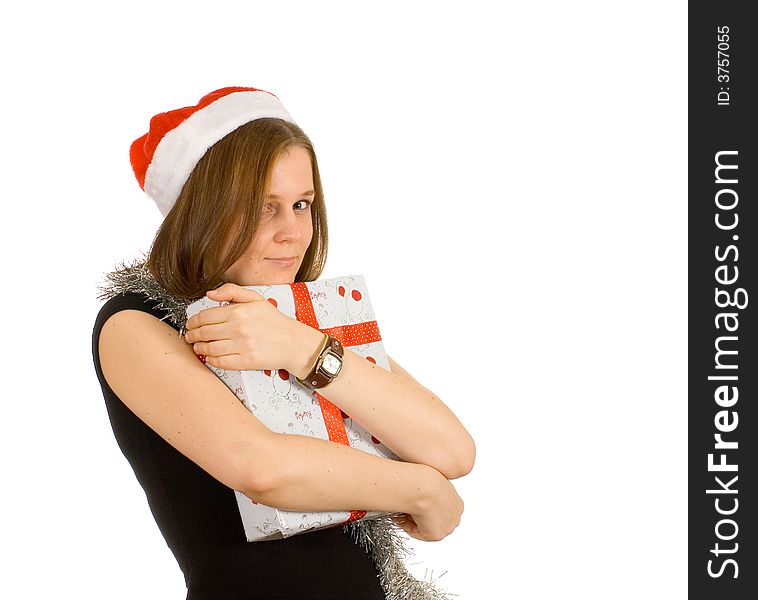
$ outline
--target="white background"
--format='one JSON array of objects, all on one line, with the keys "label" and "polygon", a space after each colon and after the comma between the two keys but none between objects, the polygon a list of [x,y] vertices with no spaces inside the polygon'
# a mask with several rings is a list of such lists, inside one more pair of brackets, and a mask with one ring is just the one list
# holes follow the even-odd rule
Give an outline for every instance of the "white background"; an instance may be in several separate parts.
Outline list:
[{"label": "white background", "polygon": [[638,2],[634,6],[603,2],[387,2],[132,2],[126,3],[31,3],[4,11],[0,48],[3,58],[2,138],[3,374],[2,462],[3,496],[4,591],[14,598],[184,599],[184,579],[149,512],[145,497],[113,437],[91,357],[91,332],[99,305],[94,287],[117,262],[147,251],[162,218],[137,185],[128,160],[129,144],[146,131],[152,114],[196,103],[206,92],[229,85],[256,86],[276,93],[316,146],[325,187],[331,236],[326,278],[356,272],[365,274],[389,354],[452,408],[478,441],[475,471],[455,484],[467,506],[460,527],[441,543],[415,543],[414,572],[429,570],[461,598],[685,598],[686,588],[686,274],[687,10],[685,2]]}]

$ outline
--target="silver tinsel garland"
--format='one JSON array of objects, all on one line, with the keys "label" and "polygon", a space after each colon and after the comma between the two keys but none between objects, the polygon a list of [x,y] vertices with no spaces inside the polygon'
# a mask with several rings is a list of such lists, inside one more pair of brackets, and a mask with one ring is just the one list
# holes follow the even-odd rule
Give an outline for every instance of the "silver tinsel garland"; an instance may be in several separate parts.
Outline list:
[{"label": "silver tinsel garland", "polygon": [[[378,571],[380,583],[388,600],[448,600],[454,595],[435,588],[435,580],[425,581],[416,579],[406,568],[404,560],[414,553],[407,546],[402,529],[387,515],[371,519],[365,519],[344,526],[343,530],[350,534],[355,543],[369,553]],[[143,294],[155,302],[157,308],[167,311],[162,320],[170,320],[179,329],[180,335],[184,335],[186,322],[186,308],[197,299],[189,300],[172,295],[159,284],[147,268],[145,259],[135,259],[129,264],[123,262],[113,271],[106,274],[106,280],[99,285],[98,300],[105,301],[121,293],[134,292]]]}]

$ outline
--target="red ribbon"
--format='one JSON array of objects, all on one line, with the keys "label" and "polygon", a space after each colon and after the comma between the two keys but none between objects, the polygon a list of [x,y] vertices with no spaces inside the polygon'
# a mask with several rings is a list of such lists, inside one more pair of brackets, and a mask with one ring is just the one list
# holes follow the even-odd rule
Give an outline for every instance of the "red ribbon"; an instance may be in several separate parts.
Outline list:
[{"label": "red ribbon", "polygon": [[[318,323],[309,291],[304,282],[290,283],[295,304],[296,319],[301,322],[338,339],[344,347],[354,346],[379,341],[381,338],[376,321],[371,321],[355,324],[321,329]],[[344,423],[341,410],[317,392],[315,392],[319,402],[324,421],[330,441],[350,446]],[[365,517],[366,511],[351,511],[350,516],[345,523],[349,523]]]}]

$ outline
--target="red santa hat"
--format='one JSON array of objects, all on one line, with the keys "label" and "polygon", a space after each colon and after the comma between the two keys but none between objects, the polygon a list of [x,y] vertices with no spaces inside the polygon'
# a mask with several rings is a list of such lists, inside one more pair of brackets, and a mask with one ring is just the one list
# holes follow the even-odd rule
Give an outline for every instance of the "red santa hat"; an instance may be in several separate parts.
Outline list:
[{"label": "red santa hat", "polygon": [[202,97],[196,105],[160,113],[151,118],[149,131],[131,144],[130,160],[139,185],[156,204],[164,217],[169,213],[186,181],[197,163],[212,145],[243,124],[259,118],[274,117],[295,123],[275,94],[251,87],[226,87],[214,91]]}]

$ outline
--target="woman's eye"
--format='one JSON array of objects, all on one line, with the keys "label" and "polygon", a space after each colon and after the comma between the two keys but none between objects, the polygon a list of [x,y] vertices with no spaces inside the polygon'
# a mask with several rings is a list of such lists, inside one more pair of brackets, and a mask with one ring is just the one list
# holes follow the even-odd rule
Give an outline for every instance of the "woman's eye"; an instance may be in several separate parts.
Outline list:
[{"label": "woman's eye", "polygon": [[[297,210],[305,212],[311,205],[313,201],[305,200],[301,200],[297,202],[292,206]],[[266,204],[264,207],[264,212],[268,213],[272,213],[276,211],[276,207],[271,204]]]}]

